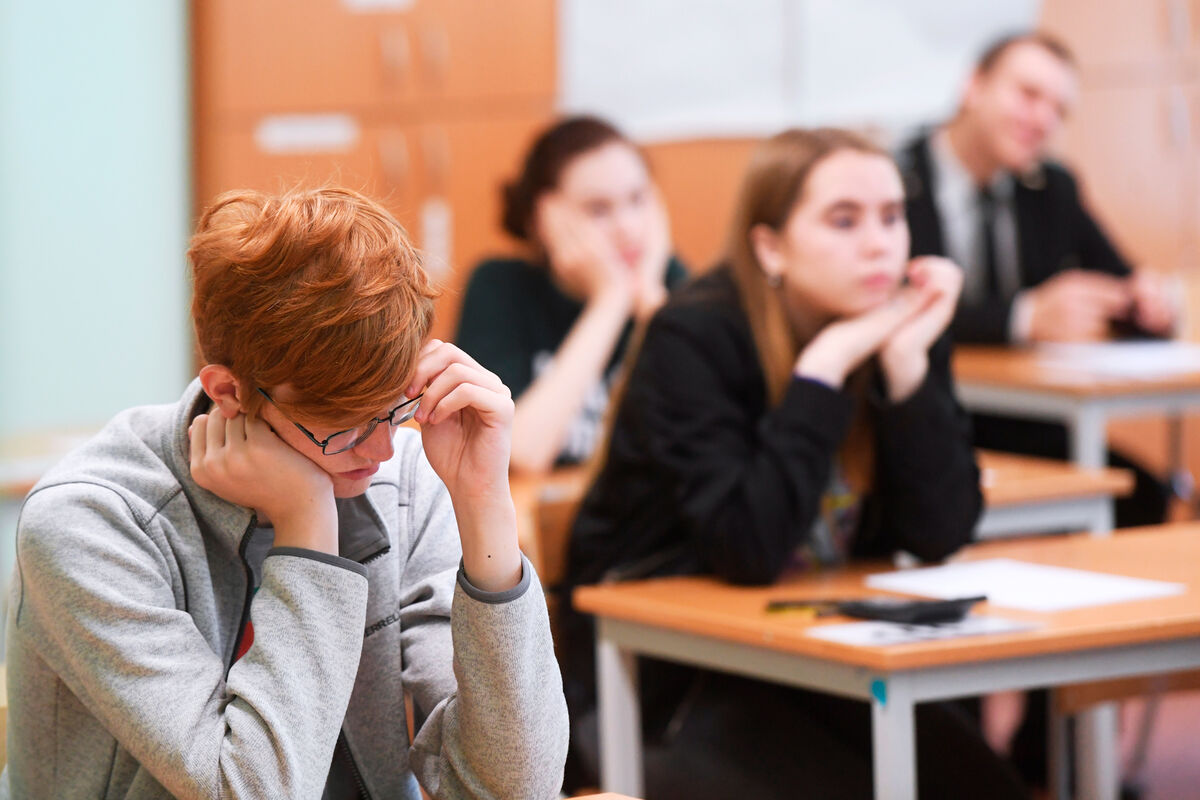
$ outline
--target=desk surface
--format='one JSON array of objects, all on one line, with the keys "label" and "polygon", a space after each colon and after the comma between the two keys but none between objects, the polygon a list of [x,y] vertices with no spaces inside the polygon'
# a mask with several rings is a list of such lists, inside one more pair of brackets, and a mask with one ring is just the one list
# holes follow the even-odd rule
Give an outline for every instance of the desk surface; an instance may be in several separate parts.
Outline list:
[{"label": "desk surface", "polygon": [[544,473],[515,474],[510,477],[511,492],[518,507],[531,507],[541,500],[552,500],[564,497],[580,497],[588,485],[591,475],[589,468],[581,465],[567,467]]},{"label": "desk surface", "polygon": [[1200,372],[1164,377],[1132,380],[1098,377],[1082,372],[1065,372],[1059,368],[1049,368],[1040,362],[1036,351],[1029,348],[958,346],[953,356],[952,367],[957,383],[1013,389],[1031,390],[1078,398],[1095,398],[1129,396],[1181,391],[1192,391],[1200,389]]},{"label": "desk surface", "polygon": [[1082,534],[1017,541],[990,542],[973,545],[959,557],[965,559],[1001,557],[1115,574],[1184,583],[1189,591],[1177,596],[1047,614],[1005,608],[997,610],[981,603],[977,611],[1015,619],[1033,619],[1044,623],[1037,630],[881,647],[851,646],[806,636],[809,626],[847,621],[841,616],[812,622],[799,615],[765,613],[766,602],[778,598],[858,597],[877,593],[863,585],[866,574],[891,570],[886,563],[857,565],[843,570],[789,577],[770,587],[736,587],[705,577],[680,577],[578,588],[573,599],[578,609],[601,616],[885,671],[991,660],[1200,636],[1200,524],[1193,523],[1131,530],[1103,539]]}]

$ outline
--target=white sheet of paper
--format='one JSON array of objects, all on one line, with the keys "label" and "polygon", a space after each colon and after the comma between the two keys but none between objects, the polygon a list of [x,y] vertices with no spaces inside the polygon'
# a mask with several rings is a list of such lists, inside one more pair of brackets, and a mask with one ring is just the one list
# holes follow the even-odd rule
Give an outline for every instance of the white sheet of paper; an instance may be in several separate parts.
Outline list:
[{"label": "white sheet of paper", "polygon": [[1042,369],[1064,374],[1066,380],[1074,382],[1082,375],[1098,378],[1148,379],[1200,372],[1200,346],[1176,341],[1152,341],[1148,342],[1123,342],[1092,344],[1058,344],[1042,345],[1037,348],[1038,364]]},{"label": "white sheet of paper", "polygon": [[1000,558],[870,575],[865,583],[872,588],[926,597],[948,599],[986,594],[990,605],[1042,612],[1051,612],[1181,594],[1186,591],[1186,585],[1106,574]]},{"label": "white sheet of paper", "polygon": [[1034,623],[987,616],[969,616],[960,621],[935,625],[910,625],[881,621],[866,621],[828,625],[810,628],[807,632],[810,636],[844,644],[864,646],[882,646],[959,637],[1013,632],[1032,629],[1038,626]]}]

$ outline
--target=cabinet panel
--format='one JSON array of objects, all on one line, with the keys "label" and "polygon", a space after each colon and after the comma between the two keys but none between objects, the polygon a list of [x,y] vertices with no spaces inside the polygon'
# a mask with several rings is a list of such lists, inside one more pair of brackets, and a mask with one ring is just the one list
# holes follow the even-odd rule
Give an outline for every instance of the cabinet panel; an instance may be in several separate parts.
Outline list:
[{"label": "cabinet panel", "polygon": [[207,0],[196,4],[196,62],[199,66],[197,100],[202,116],[227,112],[298,111],[364,107],[381,102],[396,103],[414,100],[417,92],[416,55],[411,12],[380,11],[360,12],[350,11],[341,0]]},{"label": "cabinet panel", "polygon": [[[420,128],[424,220],[417,236],[423,248],[427,248],[432,268],[437,271],[439,262],[449,262],[440,274],[445,296],[439,306],[438,329],[450,337],[456,327],[462,291],[471,271],[481,258],[513,251],[517,244],[503,233],[500,226],[500,194],[502,184],[516,175],[522,156],[534,137],[553,117],[548,109],[540,112],[520,113],[483,119],[426,123]],[[442,202],[449,211],[449,252],[438,252],[438,206]]]},{"label": "cabinet panel", "polygon": [[1135,263],[1159,269],[1177,270],[1191,263],[1191,223],[1194,217],[1196,181],[1193,173],[1196,166],[1191,120],[1190,87],[1182,85],[1110,87],[1084,89],[1062,140],[1065,158],[1076,170],[1092,210]]},{"label": "cabinet panel", "polygon": [[672,238],[676,252],[693,271],[707,270],[723,254],[727,233],[732,217],[742,177],[758,139],[730,139],[655,143],[644,148],[670,214]]},{"label": "cabinet panel", "polygon": [[1165,58],[1186,56],[1195,48],[1192,16],[1196,11],[1195,0],[1104,0],[1103,4],[1091,0],[1043,0],[1041,26],[1061,37],[1072,49],[1084,69],[1117,65],[1136,66],[1160,62]]},{"label": "cabinet panel", "polygon": [[411,233],[417,227],[420,195],[415,129],[401,126],[361,126],[353,144],[342,151],[266,151],[261,144],[261,129],[255,125],[222,127],[205,131],[198,137],[204,157],[205,168],[199,174],[197,185],[197,208],[202,209],[218,194],[226,190],[248,188],[268,192],[276,192],[296,186],[342,185],[360,191],[384,204]]},{"label": "cabinet panel", "polygon": [[196,60],[202,71],[197,77],[197,103],[201,115],[272,111],[316,111],[343,108],[413,107],[420,103],[538,97],[550,100],[555,89],[554,0],[507,0],[503,2],[478,2],[474,0],[424,0],[397,12],[377,3],[368,10],[355,10],[344,0],[210,0],[196,4]]},{"label": "cabinet panel", "polygon": [[501,2],[480,2],[476,0],[422,0],[413,12],[421,96],[428,100],[497,99],[523,97],[552,98],[555,92],[556,60],[555,48],[556,0],[505,0]]}]

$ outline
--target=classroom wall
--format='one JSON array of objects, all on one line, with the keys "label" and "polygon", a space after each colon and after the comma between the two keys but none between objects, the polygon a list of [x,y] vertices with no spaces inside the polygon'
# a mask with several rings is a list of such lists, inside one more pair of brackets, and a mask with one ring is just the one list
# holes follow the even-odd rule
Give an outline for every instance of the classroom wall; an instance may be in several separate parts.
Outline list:
[{"label": "classroom wall", "polygon": [[102,4],[53,0],[7,0],[0,4],[0,439],[36,430],[97,425],[125,406],[176,399],[187,380],[190,361],[184,253],[190,214],[187,3],[183,0],[111,0]]}]

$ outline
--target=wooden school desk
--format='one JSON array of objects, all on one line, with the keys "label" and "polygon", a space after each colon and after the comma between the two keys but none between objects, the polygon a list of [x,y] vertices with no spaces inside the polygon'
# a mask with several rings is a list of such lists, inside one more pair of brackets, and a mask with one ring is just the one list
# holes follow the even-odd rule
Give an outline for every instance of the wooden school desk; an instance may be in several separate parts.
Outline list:
[{"label": "wooden school desk", "polygon": [[[872,593],[862,584],[866,574],[887,570],[886,564],[857,565],[838,571],[794,577],[772,587],[738,587],[699,577],[672,578],[579,588],[573,598],[578,609],[596,615],[602,788],[637,795],[643,790],[635,655],[645,655],[865,700],[872,708],[875,796],[881,800],[915,799],[914,705],[919,702],[1136,675],[1162,674],[1200,666],[1200,523],[1135,529],[1109,538],[1084,534],[976,544],[959,557],[969,559],[998,557],[1183,583],[1188,591],[1176,596],[1053,613],[979,607],[981,613],[1040,622],[1040,627],[1029,631],[882,647],[837,644],[805,635],[806,628],[826,621],[764,613],[768,599],[864,595]],[[1085,725],[1079,733],[1079,796],[1097,800],[1117,797],[1117,778],[1111,753],[1099,752]]]},{"label": "wooden school desk", "polygon": [[981,487],[984,497],[984,510],[976,529],[976,536],[979,540],[1074,530],[1105,533],[1113,529],[1113,499],[1131,492],[1135,480],[1129,470],[1105,467],[1092,469],[1061,461],[979,449],[977,459],[981,474]]},{"label": "wooden school desk", "polygon": [[959,399],[969,411],[1061,422],[1068,427],[1071,460],[1084,467],[1102,467],[1106,461],[1107,422],[1114,417],[1144,414],[1178,414],[1200,407],[1200,372],[1149,379],[1118,379],[1095,377],[1048,368],[1041,363],[1036,350],[1027,348],[959,346],[954,355],[952,364]]}]

